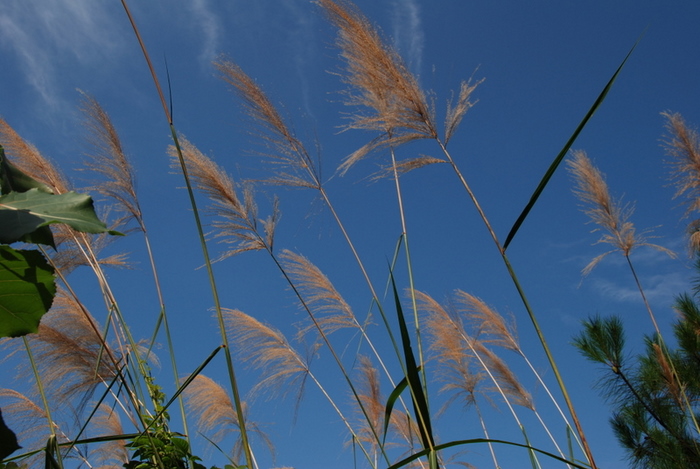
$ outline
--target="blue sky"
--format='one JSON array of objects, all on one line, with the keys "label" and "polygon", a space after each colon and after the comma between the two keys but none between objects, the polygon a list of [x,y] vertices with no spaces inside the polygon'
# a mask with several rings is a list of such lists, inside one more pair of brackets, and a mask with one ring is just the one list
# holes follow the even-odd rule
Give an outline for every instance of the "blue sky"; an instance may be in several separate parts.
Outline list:
[{"label": "blue sky", "polygon": [[[573,146],[586,152],[606,175],[612,193],[637,207],[632,219],[640,230],[654,227],[655,242],[679,253],[675,260],[643,247],[633,255],[648,295],[666,331],[673,319],[673,296],[688,289],[693,275],[685,248],[683,209],[674,197],[663,147],[663,111],[680,112],[689,123],[700,124],[699,4],[689,1],[543,1],[529,2],[442,0],[357,0],[357,5],[380,28],[435,100],[439,123],[447,101],[463,79],[485,80],[473,94],[478,100],[449,145],[502,240],[540,179],[635,41],[647,31],[604,104]],[[210,64],[223,53],[234,60],[265,89],[309,148],[318,148],[329,191],[379,286],[386,277],[386,266],[401,230],[391,180],[368,181],[387,155],[376,154],[358,164],[342,177],[333,174],[342,159],[374,136],[360,131],[339,132],[345,120],[334,31],[315,4],[305,0],[220,1],[133,2],[130,6],[162,81],[166,59],[171,79],[175,127],[238,180],[265,176],[241,108]],[[218,343],[208,287],[182,178],[171,169],[166,150],[171,138],[154,86],[119,2],[5,0],[0,6],[0,116],[68,173],[77,187],[85,183],[79,169],[85,147],[79,111],[80,89],[93,95],[110,114],[136,169],[140,196],[164,283],[182,370],[193,370]],[[561,167],[508,251],[559,362],[600,467],[617,467],[622,456],[607,425],[608,409],[592,386],[597,372],[569,345],[583,318],[596,314],[622,316],[632,346],[653,329],[622,258],[610,256],[583,280],[579,271],[604,249],[571,192],[572,180]],[[515,316],[523,349],[554,385],[541,349],[497,253],[469,201],[446,165],[433,165],[402,177],[417,288],[442,301],[458,288],[480,297],[501,312]],[[370,297],[331,216],[313,193],[261,185],[259,192],[260,213],[267,215],[273,194],[280,196],[282,215],[276,245],[302,253],[319,266],[358,312],[365,310]],[[293,424],[293,400],[254,401],[251,411],[277,444],[277,467],[352,467],[352,452],[344,446],[343,428],[315,390],[309,389]],[[302,315],[273,264],[261,253],[249,253],[215,265],[224,306],[243,310],[291,334]],[[132,252],[133,270],[113,272],[110,277],[137,334],[149,337],[157,305],[139,238],[118,241],[113,248]],[[443,439],[478,436],[473,412],[457,416],[458,405],[437,424]],[[493,435],[518,439],[517,429],[504,411],[489,411]],[[399,149],[399,157],[439,156],[433,142],[418,142]],[[74,277],[100,319],[100,302],[90,297],[91,279],[79,271]],[[333,382],[330,359],[321,353],[313,364]],[[486,448],[476,448],[470,461],[487,468]],[[222,358],[206,373],[224,382]],[[522,377],[537,400],[544,394],[530,378]],[[243,373],[243,390],[254,386],[254,374]],[[163,349],[161,381],[170,383]],[[11,373],[4,373],[0,386],[12,387]],[[273,465],[261,449],[261,468]],[[507,358],[515,370],[525,372],[514,357]],[[336,395],[347,400],[348,392],[337,385]],[[560,424],[544,403],[543,413]]]}]

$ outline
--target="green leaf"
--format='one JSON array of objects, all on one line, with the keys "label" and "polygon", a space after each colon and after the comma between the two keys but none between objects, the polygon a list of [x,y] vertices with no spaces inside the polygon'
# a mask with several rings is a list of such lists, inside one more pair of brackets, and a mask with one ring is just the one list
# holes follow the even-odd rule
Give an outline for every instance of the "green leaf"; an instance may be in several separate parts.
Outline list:
[{"label": "green leaf", "polygon": [[7,246],[0,246],[0,337],[16,337],[37,331],[41,317],[46,313],[51,306],[56,290],[55,281],[53,275],[54,271],[40,252],[31,250],[15,250]]},{"label": "green leaf", "polygon": [[20,449],[16,436],[12,430],[7,427],[3,419],[1,409],[0,412],[0,461],[4,460],[8,456],[18,449]]},{"label": "green leaf", "polygon": [[505,240],[503,247],[503,251],[505,252],[513,238],[543,191],[547,184],[577,138],[590,119],[600,106],[609,92],[622,69],[641,39],[641,36],[636,42],[628,53],[598,97],[559,153],[553,161],[532,195],[529,201],[512,227]]},{"label": "green leaf", "polygon": [[387,403],[385,407],[385,412],[383,434],[382,441],[384,442],[387,435],[390,422],[391,415],[396,401],[404,391],[408,385],[408,380],[404,377],[395,387],[392,391],[387,400]]},{"label": "green leaf", "polygon": [[31,189],[37,189],[43,192],[50,193],[54,191],[48,186],[32,178],[24,173],[6,159],[3,148],[0,144],[0,193],[4,195],[10,192],[24,192]]},{"label": "green leaf", "polygon": [[432,430],[427,401],[420,378],[419,371],[411,345],[410,337],[404,316],[392,271],[390,273],[391,281],[401,336],[405,362],[406,381],[411,392],[412,400],[421,438],[424,448],[429,449],[435,446]]},{"label": "green leaf", "polygon": [[[408,386],[408,380],[404,377],[395,387],[392,391],[387,400],[387,403],[385,407],[385,412],[383,434],[383,441],[385,441],[387,435],[388,429],[391,420],[391,414],[393,410],[395,403],[403,392]],[[422,367],[418,366],[418,371],[420,371]]]},{"label": "green leaf", "polygon": [[[20,241],[27,241],[32,234],[38,231],[44,231],[39,228],[46,228],[44,219],[27,211],[21,210],[9,210],[0,208],[0,243],[8,244]],[[53,246],[53,235],[50,241],[40,244],[48,244]],[[10,193],[14,195],[19,193]]]},{"label": "green leaf", "polygon": [[94,210],[92,198],[88,195],[71,192],[56,195],[42,192],[37,189],[32,189],[23,193],[12,192],[0,197],[0,243],[10,243],[22,240],[22,237],[33,232],[38,228],[54,223],[64,223],[81,232],[94,233],[100,233],[108,231],[105,224],[98,219]]},{"label": "green leaf", "polygon": [[[577,469],[590,469],[589,465],[582,465],[572,460],[568,460],[555,454],[524,444],[517,443],[510,441],[493,439],[479,438],[465,440],[457,440],[437,445],[434,448],[436,452],[453,447],[458,446],[476,444],[500,444],[527,449],[543,455]],[[407,466],[412,462],[420,458],[429,454],[430,449],[425,449],[415,453],[388,467],[387,469],[398,469]]]},{"label": "green leaf", "polygon": [[45,449],[45,469],[63,469],[62,461],[61,456],[59,450],[59,446],[55,435],[51,435],[48,440]]}]

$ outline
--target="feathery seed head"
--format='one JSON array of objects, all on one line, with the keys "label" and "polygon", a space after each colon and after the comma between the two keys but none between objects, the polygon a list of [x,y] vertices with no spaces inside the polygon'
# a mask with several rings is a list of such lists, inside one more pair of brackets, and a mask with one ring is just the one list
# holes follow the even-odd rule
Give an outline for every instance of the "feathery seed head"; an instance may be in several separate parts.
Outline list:
[{"label": "feathery seed head", "polygon": [[534,403],[531,396],[518,380],[516,376],[510,369],[505,362],[492,351],[485,347],[483,343],[475,339],[472,343],[476,351],[484,362],[484,366],[487,367],[506,396],[512,398],[514,403],[534,411]]},{"label": "feathery seed head", "polygon": [[62,289],[58,290],[51,310],[42,318],[38,334],[29,335],[29,342],[43,378],[47,391],[60,402],[71,402],[75,397],[85,402],[97,385],[110,382],[120,375],[119,364],[112,360],[118,360],[115,352],[104,343],[100,334],[100,326],[84,307]]},{"label": "feathery seed head", "polygon": [[516,335],[511,326],[507,324],[504,318],[482,300],[461,290],[456,290],[456,297],[458,304],[462,306],[474,325],[481,334],[486,334],[488,339],[482,339],[482,342],[493,343],[497,345],[516,352],[520,352],[520,347]]},{"label": "feathery seed head", "polygon": [[302,143],[288,126],[272,102],[254,80],[246,74],[239,66],[229,59],[223,58],[213,64],[222,73],[222,79],[231,85],[246,107],[248,115],[263,129],[259,136],[271,146],[271,152],[267,155],[276,163],[275,168],[276,177],[267,181],[276,184],[319,189],[321,182],[320,176],[317,166]]},{"label": "feathery seed head", "polygon": [[447,401],[441,410],[442,413],[456,398],[462,398],[466,406],[475,404],[479,385],[486,376],[480,367],[476,366],[475,355],[471,344],[474,339],[466,331],[463,323],[430,296],[421,292],[415,292],[419,307],[425,314],[424,319],[430,342],[430,350],[442,369],[438,370],[443,384],[441,392],[452,393],[452,397]]},{"label": "feathery seed head", "polygon": [[[676,192],[675,197],[686,197],[686,217],[695,212],[700,211],[700,138],[696,129],[690,128],[685,122],[681,115],[677,113],[665,112],[661,114],[666,118],[666,126],[667,135],[663,143],[667,154],[671,157],[672,177],[676,185]],[[695,252],[700,251],[700,220],[693,220],[688,227],[690,249]]]},{"label": "feathery seed head", "polygon": [[[233,244],[232,248],[223,253],[217,261],[243,252],[272,248],[275,227],[279,216],[277,203],[273,204],[273,213],[269,219],[263,222],[265,234],[260,234],[258,226],[257,206],[255,202],[252,187],[244,185],[241,198],[234,182],[223,169],[201,152],[190,142],[185,137],[180,137],[180,148],[190,176],[196,188],[201,191],[213,202],[213,206],[209,211],[218,218],[213,222],[216,232],[215,237],[219,238],[221,242]],[[173,161],[173,167],[180,168],[178,152],[176,146],[170,146],[168,151]]]},{"label": "feathery seed head", "polygon": [[463,81],[460,86],[460,92],[456,104],[453,106],[448,102],[445,124],[445,146],[447,144],[456,130],[467,111],[474,106],[475,102],[470,101],[471,93],[484,81],[482,79],[472,85],[467,81]]},{"label": "feathery seed head", "polygon": [[[350,306],[339,293],[325,274],[316,266],[303,256],[285,249],[280,256],[285,269],[293,280],[296,286],[301,293],[317,325],[321,327],[326,335],[340,329],[349,327],[362,329],[361,325],[357,320]],[[309,326],[302,329],[298,335],[303,336],[316,326]]]},{"label": "feathery seed head", "polygon": [[353,164],[374,149],[388,145],[394,146],[411,140],[423,138],[438,138],[432,109],[416,79],[410,72],[396,51],[385,43],[369,20],[350,1],[317,0],[331,21],[338,29],[337,44],[346,63],[343,80],[350,88],[346,93],[346,104],[371,110],[367,113],[359,110],[350,115],[351,121],[347,128],[379,131],[383,135],[347,158],[339,169],[344,172]]},{"label": "feathery seed head", "polygon": [[673,252],[659,245],[647,243],[643,236],[636,234],[634,225],[629,219],[633,212],[633,207],[621,205],[619,201],[613,200],[609,193],[607,185],[602,174],[592,163],[584,151],[574,151],[572,160],[568,161],[569,170],[574,177],[576,184],[574,193],[585,206],[583,210],[599,228],[606,231],[597,242],[611,244],[615,249],[604,253],[593,259],[583,270],[583,274],[587,275],[601,260],[612,252],[619,251],[627,257],[636,246],[648,246],[665,253],[672,257],[676,257]]},{"label": "feathery seed head", "polygon": [[24,140],[4,119],[0,118],[0,143],[5,149],[7,154],[13,157],[12,162],[22,171],[33,178],[46,184],[53,189],[55,193],[65,193],[71,190],[66,178],[52,162],[41,154],[34,145]]},{"label": "feathery seed head", "polygon": [[[129,453],[126,447],[126,440],[115,440],[113,441],[107,441],[102,443],[90,453],[91,459],[94,458],[94,461],[101,464],[100,467],[109,467],[107,463],[117,463],[110,467],[117,467],[122,466],[129,461]],[[99,405],[99,409],[92,421],[93,431],[98,435],[120,435],[124,433],[119,416],[109,405],[103,403]]]},{"label": "feathery seed head", "polygon": [[634,226],[629,220],[632,213],[631,208],[621,206],[619,202],[613,200],[609,193],[608,187],[601,172],[595,167],[583,151],[573,151],[573,160],[569,160],[569,168],[575,179],[576,185],[574,192],[579,199],[587,206],[584,211],[599,227],[604,229],[608,232],[598,241],[611,244],[627,255],[637,243]]},{"label": "feathery seed head", "polygon": [[[207,435],[212,441],[219,442],[229,433],[241,431],[236,410],[228,394],[223,387],[207,376],[198,374],[190,383],[183,393],[189,410],[196,416],[198,429],[201,433]],[[257,424],[249,419],[245,418],[246,431],[250,434],[256,434],[272,452],[272,446],[271,441],[265,433],[261,431]],[[237,438],[233,448],[233,457],[238,460],[242,457],[243,449],[241,439]],[[244,415],[247,414],[247,403],[243,402]]]},{"label": "feathery seed head", "polygon": [[99,175],[103,176],[104,180],[95,185],[95,189],[100,193],[114,200],[117,204],[117,208],[126,214],[125,219],[121,222],[125,223],[132,217],[139,225],[140,229],[144,230],[143,219],[141,210],[136,193],[134,172],[132,166],[125,153],[119,136],[109,116],[96,99],[88,94],[81,91],[83,98],[81,109],[85,117],[84,125],[88,132],[87,141],[92,150],[85,154],[89,159],[87,167]]},{"label": "feathery seed head", "polygon": [[281,332],[238,310],[223,309],[227,333],[232,343],[236,344],[239,353],[244,361],[251,367],[262,370],[265,377],[252,389],[251,394],[262,389],[270,390],[273,396],[275,392],[286,393],[293,389],[295,382],[299,387],[299,394],[303,388],[304,380],[309,371],[308,365],[290,344]]}]

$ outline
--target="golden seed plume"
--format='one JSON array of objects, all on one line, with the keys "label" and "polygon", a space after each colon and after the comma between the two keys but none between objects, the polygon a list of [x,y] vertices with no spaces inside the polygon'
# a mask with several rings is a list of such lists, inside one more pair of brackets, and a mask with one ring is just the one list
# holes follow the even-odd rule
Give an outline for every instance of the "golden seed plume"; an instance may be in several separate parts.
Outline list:
[{"label": "golden seed plume", "polygon": [[672,257],[676,256],[673,252],[661,246],[645,242],[645,238],[640,235],[636,234],[634,224],[629,220],[634,209],[629,206],[624,206],[618,201],[613,200],[609,193],[608,187],[601,172],[595,167],[583,151],[574,151],[572,159],[568,162],[569,170],[574,177],[576,184],[574,193],[586,207],[582,210],[588,215],[592,222],[599,226],[604,232],[598,242],[612,245],[615,249],[604,253],[594,258],[583,270],[583,274],[587,275],[602,259],[613,252],[618,251],[627,257],[636,246],[649,246],[666,253]]},{"label": "golden seed plume", "polygon": [[285,185],[296,187],[320,188],[321,180],[317,165],[304,146],[287,125],[278,110],[257,83],[244,72],[239,66],[229,59],[222,58],[213,64],[220,72],[223,80],[231,85],[246,107],[248,115],[263,129],[258,136],[269,145],[271,151],[265,155],[270,157],[275,164],[274,168],[276,176],[267,181],[274,184]]},{"label": "golden seed plume", "polygon": [[416,292],[416,297],[421,311],[423,311],[430,351],[440,366],[439,375],[443,384],[441,391],[453,394],[440,411],[444,412],[451,403],[458,398],[462,398],[467,406],[476,403],[477,387],[485,377],[483,371],[478,367],[474,365],[475,356],[469,345],[470,337],[464,328],[464,324],[456,318],[434,299],[425,293]]},{"label": "golden seed plume", "polygon": [[[66,178],[58,168],[47,158],[42,155],[33,145],[22,138],[4,119],[0,118],[0,143],[5,149],[13,164],[28,175],[50,187],[54,193],[62,194],[72,190]],[[89,262],[77,244],[78,240],[76,236],[80,238],[81,242],[88,243],[93,251],[97,253],[109,243],[110,237],[106,234],[99,235],[77,234],[72,228],[63,224],[52,225],[52,230],[57,250],[52,256],[55,266],[66,274],[81,265],[87,265]],[[126,266],[125,255],[117,254],[98,260],[101,264],[122,267]]]},{"label": "golden seed plume", "polygon": [[[26,451],[37,449],[41,449],[45,445],[50,433],[47,416],[44,410],[26,395],[11,389],[4,389],[0,388],[0,402],[2,402],[3,417],[6,423],[16,434],[20,446]],[[37,464],[44,459],[41,454],[40,456],[21,461],[31,466],[33,462]]]},{"label": "golden seed plume", "polygon": [[[90,454],[90,459],[99,464],[101,468],[114,467],[121,467],[129,461],[129,453],[126,447],[126,440],[114,440],[100,443]],[[114,409],[103,403],[99,405],[99,409],[92,421],[92,432],[97,436],[103,435],[107,436],[124,434],[119,416]]]},{"label": "golden seed plume", "polygon": [[[266,220],[262,222],[264,234],[259,232],[257,209],[252,188],[248,185],[243,186],[241,198],[234,182],[223,169],[202,153],[190,142],[185,137],[180,137],[180,147],[190,176],[196,188],[205,194],[214,204],[209,210],[216,218],[213,224],[215,231],[215,236],[219,241],[233,246],[220,256],[219,260],[244,252],[257,250],[272,249],[274,236],[274,230],[279,217],[278,204],[273,202],[273,214]],[[168,151],[173,160],[173,167],[179,168],[177,148],[171,145]]]},{"label": "golden seed plume", "polygon": [[534,404],[531,396],[522,385],[517,378],[504,361],[493,352],[486,347],[479,340],[474,340],[472,344],[479,355],[489,369],[506,396],[510,397],[514,403],[534,411]]},{"label": "golden seed plume", "polygon": [[256,369],[262,370],[264,378],[251,390],[251,395],[255,395],[258,391],[265,390],[271,392],[270,396],[287,393],[298,386],[298,397],[301,396],[305,379],[309,372],[308,365],[290,344],[281,332],[238,310],[224,309],[223,312],[227,333],[231,341],[235,345],[242,360],[249,366]]},{"label": "golden seed plume", "polygon": [[441,163],[447,163],[447,161],[442,159],[424,155],[419,157],[397,162],[395,165],[384,167],[369,178],[372,180],[376,180],[386,178],[395,177],[395,175],[402,175],[409,172],[432,164]]},{"label": "golden seed plume", "polygon": [[[676,185],[676,192],[675,197],[686,197],[686,216],[690,216],[691,213],[700,211],[700,138],[696,129],[689,127],[680,114],[676,113],[665,112],[661,114],[666,120],[666,128],[667,134],[663,143],[667,154],[671,157],[672,175]],[[690,249],[694,252],[700,251],[700,219],[694,219],[688,227]]]},{"label": "golden seed plume", "polygon": [[[457,290],[455,294],[458,304],[462,306],[461,311],[465,312],[471,320],[475,327],[479,332],[480,341],[497,345],[516,352],[520,352],[520,347],[513,327],[508,325],[504,318],[482,300],[461,290]],[[483,338],[484,333],[487,337]]]},{"label": "golden seed plume", "polygon": [[484,81],[482,79],[472,85],[470,82],[463,81],[460,86],[460,92],[456,103],[454,106],[448,102],[445,123],[445,146],[447,144],[453,135],[467,111],[474,106],[475,102],[470,101],[471,93]]},{"label": "golden seed plume", "polygon": [[[224,437],[232,432],[239,432],[240,428],[236,410],[228,394],[223,387],[207,376],[199,374],[193,379],[183,393],[190,411],[196,416],[199,431],[215,442],[220,442]],[[272,450],[272,446],[268,437],[250,419],[246,418],[246,430],[250,433],[260,437],[267,446]],[[237,438],[233,448],[233,455],[237,460],[241,458],[243,451],[241,440]],[[243,402],[244,414],[247,410],[247,404]]]},{"label": "golden seed plume", "polygon": [[442,363],[446,363],[453,362],[458,363],[471,355],[468,348],[464,342],[464,339],[467,335],[462,323],[455,318],[440,304],[430,296],[420,291],[416,291],[416,297],[420,310],[425,313],[424,319],[428,333],[431,338],[430,350],[434,353],[435,358]]},{"label": "golden seed plume", "polygon": [[197,416],[197,424],[200,431],[204,434],[209,435],[215,441],[220,441],[226,433],[239,428],[239,424],[236,412],[228,393],[217,383],[212,379],[200,374],[194,378],[185,390],[184,395],[191,412]]},{"label": "golden seed plume", "polygon": [[87,167],[104,179],[94,187],[101,194],[114,200],[117,204],[117,209],[125,213],[125,219],[120,221],[118,225],[125,223],[132,218],[137,222],[141,230],[145,231],[142,214],[136,193],[134,171],[132,166],[124,151],[120,138],[109,116],[96,99],[87,93],[81,92],[83,97],[81,110],[85,117],[83,123],[88,132],[87,141],[92,150],[85,154],[88,158]]},{"label": "golden seed plume", "polygon": [[686,405],[685,396],[684,397],[685,391],[680,387],[679,380],[674,371],[672,365],[669,361],[667,355],[658,343],[653,343],[651,344],[660,372],[660,374],[671,397],[676,401],[676,405],[680,408],[682,408]]},{"label": "golden seed plume", "polygon": [[[385,421],[386,402],[381,392],[379,373],[369,357],[359,356],[359,377],[357,385],[358,395],[366,413],[361,412],[358,406],[358,415],[360,415],[358,436],[359,440],[367,444],[377,453],[379,449],[373,432],[372,427],[378,432],[383,432]],[[391,414],[388,431],[400,437],[399,441],[386,440],[385,447],[396,445],[407,446],[409,451],[419,444],[418,437],[420,433],[418,427],[411,417],[397,408]],[[371,420],[371,427],[367,420],[367,416]],[[353,401],[357,407],[357,402]]]},{"label": "golden seed plume", "polygon": [[369,444],[376,452],[378,447],[377,441],[372,430],[373,427],[378,433],[383,428],[385,409],[385,405],[380,390],[379,374],[369,358],[365,356],[360,356],[359,364],[360,362],[359,370],[360,376],[357,387],[358,391],[358,397],[363,406],[365,413],[359,412],[361,416],[360,423],[360,428],[358,432],[358,439],[363,442]]},{"label": "golden seed plume", "polygon": [[63,290],[59,289],[51,310],[43,316],[38,333],[28,336],[29,341],[48,394],[59,403],[71,402],[75,399],[85,402],[91,395],[96,386],[109,383],[119,375],[118,365],[109,358],[117,356],[111,349],[105,350],[99,333],[100,327],[92,316]]},{"label": "golden seed plume", "polygon": [[348,1],[318,0],[318,4],[323,8],[329,19],[338,29],[337,44],[346,63],[342,78],[349,88],[346,93],[346,104],[361,108],[351,114],[348,128],[380,131],[381,136],[346,159],[339,169],[342,173],[372,150],[387,145],[395,146],[415,139],[437,137],[432,107],[428,103],[416,79],[410,72],[396,51],[384,42],[379,33],[355,5]]},{"label": "golden seed plume", "polygon": [[12,162],[21,170],[28,175],[37,180],[44,183],[53,189],[55,193],[67,193],[70,189],[67,179],[52,162],[41,154],[34,145],[24,140],[4,119],[0,118],[0,144],[5,148],[6,154],[12,157]]},{"label": "golden seed plume", "polygon": [[[325,274],[305,257],[285,249],[280,255],[285,271],[289,274],[310,310],[316,322],[322,329],[325,334],[329,334],[339,329],[346,328],[362,328],[349,305],[340,294]],[[299,331],[300,338],[316,326],[310,325]]]}]

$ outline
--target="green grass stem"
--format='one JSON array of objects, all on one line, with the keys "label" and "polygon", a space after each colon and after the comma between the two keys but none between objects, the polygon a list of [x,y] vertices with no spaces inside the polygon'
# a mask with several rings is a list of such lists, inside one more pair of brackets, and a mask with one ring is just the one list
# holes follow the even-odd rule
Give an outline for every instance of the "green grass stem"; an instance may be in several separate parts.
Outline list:
[{"label": "green grass stem", "polygon": [[172,138],[177,151],[195,221],[212,293],[220,333],[225,349],[226,362],[233,400],[236,411],[245,458],[248,469],[254,469],[255,467],[246,427],[246,422],[227,336],[225,330],[220,301],[212,266],[193,190],[180,146],[179,141],[168,106],[151,60],[144,42],[140,35],[139,30],[125,0],[120,1],[131,24],[146,61],[162,105],[171,133]]}]

